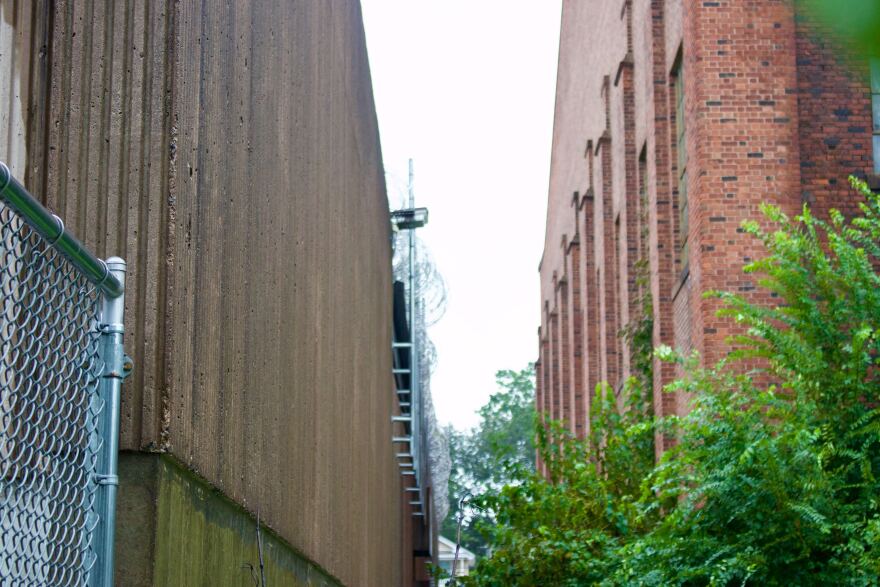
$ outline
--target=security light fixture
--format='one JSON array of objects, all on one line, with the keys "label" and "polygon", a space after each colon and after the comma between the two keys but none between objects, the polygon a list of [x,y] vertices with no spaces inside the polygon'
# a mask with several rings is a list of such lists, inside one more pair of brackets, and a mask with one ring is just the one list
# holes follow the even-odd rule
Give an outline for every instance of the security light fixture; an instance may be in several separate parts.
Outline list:
[{"label": "security light fixture", "polygon": [[391,212],[391,223],[399,230],[404,230],[420,228],[426,225],[428,221],[428,209],[423,207],[421,208],[416,208],[396,210]]}]

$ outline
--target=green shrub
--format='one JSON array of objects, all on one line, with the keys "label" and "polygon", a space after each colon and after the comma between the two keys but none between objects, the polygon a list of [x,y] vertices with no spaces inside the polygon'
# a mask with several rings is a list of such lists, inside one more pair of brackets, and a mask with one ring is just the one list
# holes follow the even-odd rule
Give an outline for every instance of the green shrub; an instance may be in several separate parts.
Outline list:
[{"label": "green shrub", "polygon": [[[755,222],[744,227],[765,245],[768,255],[745,269],[761,276],[760,286],[777,304],[757,304],[732,294],[712,292],[725,303],[722,312],[741,325],[734,353],[712,368],[700,368],[698,357],[678,357],[669,349],[657,349],[661,358],[681,362],[685,376],[668,389],[693,399],[688,415],[654,422],[641,380],[631,379],[620,401],[601,385],[593,403],[591,437],[579,442],[556,424],[538,427],[539,449],[549,469],[549,481],[522,467],[515,483],[479,498],[496,520],[492,538],[493,557],[482,560],[466,585],[865,585],[880,584],[880,483],[880,402],[878,380],[880,339],[880,200],[861,183],[853,183],[865,199],[861,216],[848,222],[835,211],[828,222],[813,217],[807,209],[793,220],[771,205],[762,209],[774,229],[765,231]],[[654,433],[674,434],[679,442],[655,465],[653,460]]]}]

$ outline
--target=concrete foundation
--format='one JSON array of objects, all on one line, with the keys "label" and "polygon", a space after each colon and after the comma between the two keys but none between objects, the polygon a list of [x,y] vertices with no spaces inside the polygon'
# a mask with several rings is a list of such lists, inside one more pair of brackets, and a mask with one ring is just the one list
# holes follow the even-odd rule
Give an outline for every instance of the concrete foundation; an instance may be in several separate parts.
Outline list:
[{"label": "concrete foundation", "polygon": [[[166,455],[127,452],[120,455],[120,499],[118,507],[116,584],[131,587],[199,586],[214,587],[259,585],[260,576],[256,521],[250,514]],[[265,584],[280,587],[330,587],[340,585],[338,581],[309,561],[271,531],[263,527],[262,534]]]}]

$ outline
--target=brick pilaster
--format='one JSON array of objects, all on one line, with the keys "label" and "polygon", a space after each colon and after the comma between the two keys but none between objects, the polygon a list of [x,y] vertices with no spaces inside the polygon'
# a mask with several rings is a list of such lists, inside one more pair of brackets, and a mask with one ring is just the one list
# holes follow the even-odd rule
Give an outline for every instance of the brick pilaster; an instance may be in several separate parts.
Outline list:
[{"label": "brick pilaster", "polygon": [[[652,98],[648,103],[648,119],[653,121],[653,133],[648,134],[648,153],[654,156],[647,156],[648,178],[648,243],[651,280],[650,284],[654,310],[653,341],[655,347],[662,345],[674,347],[673,292],[678,276],[675,219],[677,215],[677,193],[673,187],[674,128],[672,95],[667,66],[665,10],[667,0],[651,0]],[[676,378],[675,365],[654,360],[654,413],[659,417],[676,414],[676,397],[663,391],[663,387]],[[654,439],[658,456],[671,445],[671,440],[658,436]]]},{"label": "brick pilaster", "polygon": [[[560,409],[559,420],[563,421],[566,427],[572,429],[574,419],[572,413],[573,407],[571,383],[570,329],[569,286],[569,276],[565,275],[558,281],[558,293],[560,309],[559,316],[559,328],[558,333],[560,354],[559,365],[559,392],[560,396],[559,403]],[[563,239],[562,248],[567,249],[565,239]]]},{"label": "brick pilaster", "polygon": [[601,163],[601,194],[596,197],[596,216],[601,232],[599,257],[602,261],[598,266],[598,274],[600,298],[599,307],[601,350],[601,379],[616,389],[619,379],[619,341],[618,332],[617,259],[615,241],[616,232],[612,198],[611,141],[610,134],[606,131],[597,143],[597,155]]},{"label": "brick pilaster", "polygon": [[759,250],[753,238],[743,233],[740,224],[747,219],[760,219],[759,204],[773,201],[792,214],[800,209],[800,184],[795,26],[792,2],[785,0],[764,0],[756,2],[684,0],[683,21],[684,35],[683,58],[685,76],[690,222],[689,238],[690,260],[690,305],[693,313],[692,340],[706,364],[713,364],[730,350],[725,338],[736,332],[730,318],[717,318],[718,301],[701,297],[704,290],[727,289],[763,302],[764,294],[756,295],[755,277],[742,274],[743,264]]},{"label": "brick pilaster", "polygon": [[[586,400],[584,391],[583,366],[583,310],[581,294],[582,284],[581,275],[580,244],[580,237],[578,233],[568,247],[568,262],[569,280],[571,291],[571,302],[569,315],[571,338],[571,359],[570,368],[571,392],[573,405],[572,418],[573,425],[572,430],[575,435],[582,438],[585,432],[586,416]],[[573,204],[576,216],[579,208],[579,195],[575,193]]]}]

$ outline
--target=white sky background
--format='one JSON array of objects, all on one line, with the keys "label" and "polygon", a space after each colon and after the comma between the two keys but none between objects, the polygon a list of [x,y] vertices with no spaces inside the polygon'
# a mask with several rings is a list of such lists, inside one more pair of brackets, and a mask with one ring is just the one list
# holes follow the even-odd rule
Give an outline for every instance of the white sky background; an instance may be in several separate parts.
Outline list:
[{"label": "white sky background", "polygon": [[462,429],[478,423],[476,412],[495,390],[495,371],[502,369],[521,369],[538,357],[537,330],[540,320],[538,263],[543,249],[561,8],[561,0],[361,0],[391,207],[402,204],[406,191],[408,158],[414,158],[416,205],[430,208],[430,224],[418,232],[431,251],[449,289],[446,316],[429,331],[438,349],[439,361],[431,382],[438,420]]}]

